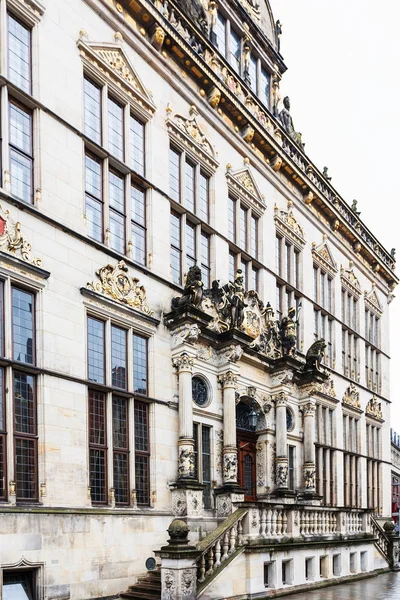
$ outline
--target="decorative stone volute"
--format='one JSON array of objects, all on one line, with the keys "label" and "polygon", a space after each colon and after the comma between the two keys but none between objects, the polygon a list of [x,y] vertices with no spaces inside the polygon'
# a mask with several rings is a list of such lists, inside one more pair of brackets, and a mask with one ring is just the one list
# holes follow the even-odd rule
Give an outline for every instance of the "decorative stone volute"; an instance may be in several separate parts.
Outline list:
[{"label": "decorative stone volute", "polygon": [[7,252],[19,258],[28,263],[38,267],[41,267],[41,259],[34,257],[31,250],[31,245],[21,232],[21,222],[16,222],[12,219],[8,210],[4,210],[0,204],[0,250]]},{"label": "decorative stone volute", "polygon": [[228,387],[232,387],[236,388],[237,384],[237,380],[238,378],[237,374],[230,370],[218,376],[218,382],[221,386],[225,388]]},{"label": "decorative stone volute", "polygon": [[185,352],[180,355],[172,359],[173,367],[179,372],[186,371],[190,371],[191,373],[194,363],[194,359]]},{"label": "decorative stone volute", "polygon": [[283,391],[273,396],[273,401],[275,404],[275,406],[276,408],[282,406],[287,406],[288,399],[288,395],[284,392]]}]

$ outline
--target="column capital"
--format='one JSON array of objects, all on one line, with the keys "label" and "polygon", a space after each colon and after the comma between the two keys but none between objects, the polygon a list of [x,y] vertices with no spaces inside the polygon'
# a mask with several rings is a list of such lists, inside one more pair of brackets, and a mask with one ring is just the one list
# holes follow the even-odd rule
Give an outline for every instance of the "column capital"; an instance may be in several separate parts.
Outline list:
[{"label": "column capital", "polygon": [[188,353],[184,352],[178,356],[172,359],[173,366],[177,371],[179,373],[184,371],[191,372],[194,364],[194,360]]},{"label": "column capital", "polygon": [[315,403],[310,401],[305,404],[301,407],[303,413],[303,417],[314,417],[315,415],[316,407]]},{"label": "column capital", "polygon": [[224,388],[231,387],[236,388],[237,384],[238,374],[233,371],[229,370],[224,373],[219,375],[218,378],[218,383]]},{"label": "column capital", "polygon": [[282,391],[272,397],[275,404],[276,408],[281,407],[286,407],[287,405],[288,400],[288,396],[289,395]]}]

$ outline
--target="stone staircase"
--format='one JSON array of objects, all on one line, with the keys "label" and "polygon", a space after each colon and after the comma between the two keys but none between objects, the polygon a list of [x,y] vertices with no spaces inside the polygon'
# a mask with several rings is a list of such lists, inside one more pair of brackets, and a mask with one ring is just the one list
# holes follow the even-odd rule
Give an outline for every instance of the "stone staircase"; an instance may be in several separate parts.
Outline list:
[{"label": "stone staircase", "polygon": [[147,573],[139,577],[137,583],[129,587],[127,591],[120,594],[120,598],[128,600],[161,600],[161,571],[159,567],[154,570]]}]

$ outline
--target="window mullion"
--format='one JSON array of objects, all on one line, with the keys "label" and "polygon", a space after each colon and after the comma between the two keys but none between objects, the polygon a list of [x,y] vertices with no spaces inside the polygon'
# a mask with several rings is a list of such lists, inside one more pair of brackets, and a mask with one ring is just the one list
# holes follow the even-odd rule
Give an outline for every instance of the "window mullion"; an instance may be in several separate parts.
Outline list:
[{"label": "window mullion", "polygon": [[[14,483],[16,478],[15,469],[14,446],[13,440],[14,426],[14,410],[13,403],[14,393],[4,393],[5,400],[6,422],[6,431],[7,433],[5,437],[6,443],[6,476],[7,480],[4,482],[5,496],[7,497],[9,493],[9,482],[13,481]],[[4,383],[4,390],[13,390],[13,372],[11,367],[9,367],[4,369],[4,374],[5,378]],[[11,503],[15,502],[15,495],[9,498]]]},{"label": "window mullion", "polygon": [[[134,400],[133,395],[128,401],[128,406],[129,424],[128,428],[129,450],[129,471],[130,493],[130,497],[129,502],[136,508],[137,502],[136,495],[131,492],[135,489],[135,421]],[[131,367],[132,376],[133,378],[133,370]],[[130,363],[131,365],[134,363]]]},{"label": "window mullion", "polygon": [[[134,370],[133,347],[133,335],[132,330],[133,329],[129,328],[127,338],[127,390],[130,391],[134,389]],[[132,417],[133,413],[129,413]]]},{"label": "window mullion", "polygon": [[107,479],[108,489],[105,490],[106,496],[106,504],[110,504],[115,505],[115,497],[109,492],[114,486],[114,471],[113,467],[114,461],[113,450],[114,452],[113,443],[113,425],[112,402],[112,393],[106,393],[106,431],[105,450],[107,454]]},{"label": "window mullion", "polygon": [[106,370],[105,375],[105,384],[111,387],[112,381],[112,371],[111,348],[111,323],[108,318],[105,323],[105,370]]},{"label": "window mullion", "polygon": [[109,159],[105,158],[103,162],[103,171],[102,173],[103,181],[103,237],[104,243],[108,246],[110,246],[110,222],[109,213],[110,209],[109,198]]},{"label": "window mullion", "polygon": [[101,144],[103,148],[109,149],[108,122],[108,94],[109,92],[107,84],[104,84],[101,89],[101,132],[102,130],[101,139]]},{"label": "window mullion", "polygon": [[123,145],[124,161],[126,165],[131,165],[130,146],[130,105],[126,103],[123,107]]},{"label": "window mullion", "polygon": [[184,281],[184,277],[187,272],[187,260],[186,255],[187,251],[186,236],[186,212],[180,216],[181,239],[181,282],[183,286]]}]

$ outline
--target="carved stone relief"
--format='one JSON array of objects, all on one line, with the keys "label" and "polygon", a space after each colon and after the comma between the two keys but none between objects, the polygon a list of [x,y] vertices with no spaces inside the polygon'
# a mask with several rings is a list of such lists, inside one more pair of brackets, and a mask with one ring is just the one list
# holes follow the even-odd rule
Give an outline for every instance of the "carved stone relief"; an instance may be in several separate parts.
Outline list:
[{"label": "carved stone relief", "polygon": [[32,250],[31,245],[26,238],[21,232],[21,223],[13,220],[8,210],[4,210],[0,204],[0,250],[7,252],[28,263],[38,267],[41,267],[41,259],[37,258],[32,255]]}]

